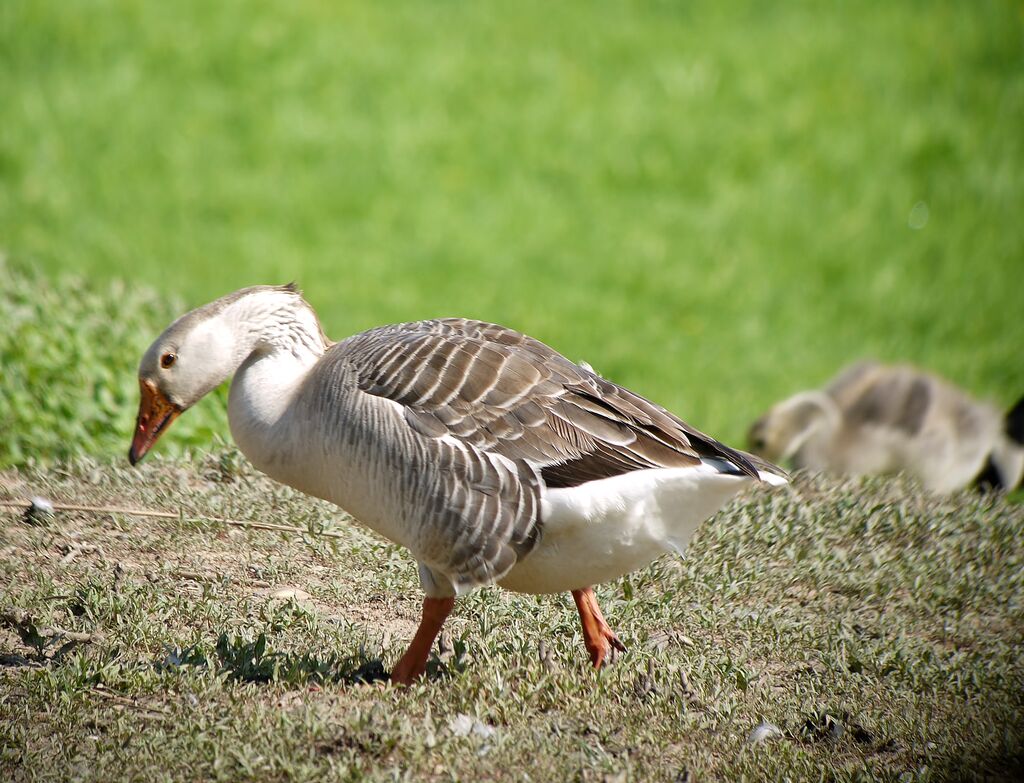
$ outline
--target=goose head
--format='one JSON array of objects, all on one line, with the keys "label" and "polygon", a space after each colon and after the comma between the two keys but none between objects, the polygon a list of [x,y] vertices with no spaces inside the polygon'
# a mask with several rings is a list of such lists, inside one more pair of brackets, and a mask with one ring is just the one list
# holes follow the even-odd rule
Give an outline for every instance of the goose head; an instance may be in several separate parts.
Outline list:
[{"label": "goose head", "polygon": [[309,362],[318,359],[329,343],[314,312],[294,284],[280,286],[257,286],[241,289],[181,316],[168,327],[145,352],[139,365],[140,405],[134,434],[128,457],[133,466],[145,455],[178,416],[227,379],[255,352],[273,353],[280,350]]},{"label": "goose head", "polygon": [[146,454],[177,417],[228,378],[236,366],[233,335],[221,318],[199,309],[184,316],[170,325],[145,352],[139,366],[140,405],[134,435],[129,453],[129,461],[134,465]]}]

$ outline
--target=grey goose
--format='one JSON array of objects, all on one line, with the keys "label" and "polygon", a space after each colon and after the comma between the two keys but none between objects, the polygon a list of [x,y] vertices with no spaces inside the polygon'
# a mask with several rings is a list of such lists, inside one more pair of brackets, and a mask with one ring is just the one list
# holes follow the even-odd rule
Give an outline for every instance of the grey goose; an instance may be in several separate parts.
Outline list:
[{"label": "grey goose", "polygon": [[392,682],[408,684],[423,673],[433,643],[459,594],[492,582],[513,591],[537,594],[570,591],[575,599],[592,665],[600,667],[612,649],[625,649],[603,617],[591,587],[645,566],[667,551],[682,552],[699,524],[749,484],[785,484],[784,473],[758,458],[736,451],[691,427],[665,409],[571,361],[535,339],[494,324],[457,317],[382,326],[333,344],[325,335],[316,314],[294,286],[255,286],[232,293],[174,320],[144,354],[139,369],[141,401],[129,460],[137,464],[178,415],[233,375],[227,415],[236,444],[254,466],[276,480],[337,505],[386,538],[409,549],[418,562],[424,598],[421,623],[409,647],[391,671]]}]

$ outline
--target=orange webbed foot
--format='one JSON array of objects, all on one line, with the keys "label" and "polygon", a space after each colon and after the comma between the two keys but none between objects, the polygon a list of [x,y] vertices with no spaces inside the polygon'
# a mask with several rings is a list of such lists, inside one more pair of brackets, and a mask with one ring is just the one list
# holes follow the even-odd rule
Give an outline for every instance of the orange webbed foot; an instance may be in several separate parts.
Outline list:
[{"label": "orange webbed foot", "polygon": [[605,620],[591,587],[571,591],[581,619],[585,645],[595,669],[599,669],[606,663],[614,663],[618,653],[626,652],[626,648]]},{"label": "orange webbed foot", "polygon": [[432,598],[428,597],[424,599],[420,625],[409,647],[394,667],[390,676],[391,682],[397,685],[408,686],[424,674],[431,648],[447,617],[454,607],[454,598]]}]

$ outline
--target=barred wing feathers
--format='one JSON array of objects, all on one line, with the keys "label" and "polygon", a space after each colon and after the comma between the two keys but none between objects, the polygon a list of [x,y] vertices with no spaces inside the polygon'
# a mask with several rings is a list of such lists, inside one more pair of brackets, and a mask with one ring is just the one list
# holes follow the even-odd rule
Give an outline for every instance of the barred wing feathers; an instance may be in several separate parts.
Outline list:
[{"label": "barred wing feathers", "polygon": [[539,341],[508,328],[474,320],[451,318],[384,326],[349,338],[336,346],[354,364],[361,390],[401,404],[409,427],[429,438],[451,437],[471,447],[527,463],[539,471],[548,487],[570,487],[589,481],[647,468],[692,466],[705,457],[727,460],[741,473],[757,478],[756,459],[726,446],[691,427],[661,407],[577,365]]}]

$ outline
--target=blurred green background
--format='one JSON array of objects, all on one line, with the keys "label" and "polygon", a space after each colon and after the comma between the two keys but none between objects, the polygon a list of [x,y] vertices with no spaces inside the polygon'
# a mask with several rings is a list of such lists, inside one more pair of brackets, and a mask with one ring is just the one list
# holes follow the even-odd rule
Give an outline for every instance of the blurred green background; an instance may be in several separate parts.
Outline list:
[{"label": "blurred green background", "polygon": [[[334,339],[377,324],[443,315],[478,316],[522,329],[676,411],[693,424],[733,442],[773,400],[825,380],[847,362],[866,355],[917,362],[1004,406],[1024,393],[1024,12],[1019,2],[519,2],[146,2],[5,0],[0,7],[0,245],[9,260],[0,268],[0,465],[87,451],[118,455],[127,447],[136,401],[134,370],[141,351],[174,314],[244,285],[298,281]],[[222,395],[180,420],[164,449],[226,433]]]}]

